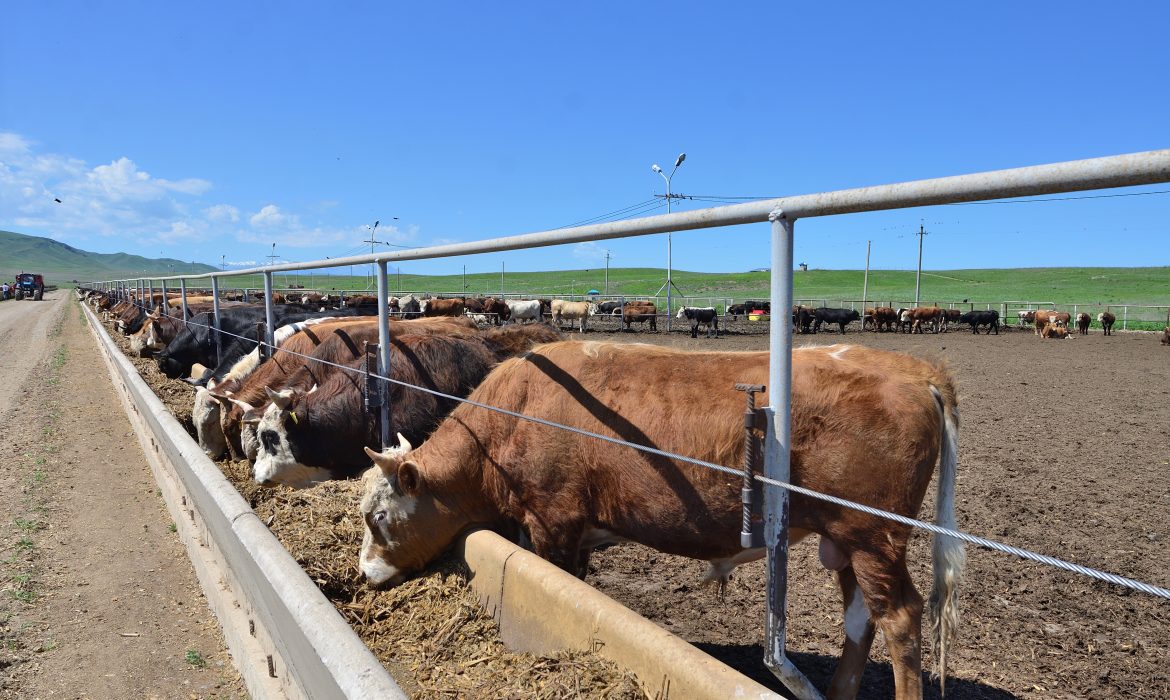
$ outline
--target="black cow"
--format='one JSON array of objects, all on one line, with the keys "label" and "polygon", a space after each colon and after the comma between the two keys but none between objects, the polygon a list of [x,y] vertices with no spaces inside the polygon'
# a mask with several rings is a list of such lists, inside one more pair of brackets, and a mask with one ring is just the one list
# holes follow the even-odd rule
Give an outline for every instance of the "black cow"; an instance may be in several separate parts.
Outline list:
[{"label": "black cow", "polygon": [[[204,385],[211,377],[222,377],[235,363],[257,347],[257,325],[266,322],[265,308],[261,307],[236,307],[220,313],[221,349],[218,360],[213,332],[214,316],[212,312],[203,312],[193,317],[190,323],[156,358],[159,369],[169,378],[175,379],[188,375],[195,363],[214,368],[205,373],[195,384]],[[276,304],[274,308],[274,325],[279,326],[320,316],[350,316],[376,314],[376,307],[356,308],[308,313],[299,308]]]},{"label": "black cow", "polygon": [[597,314],[620,314],[621,303],[617,301],[607,301],[598,305]]},{"label": "black cow", "polygon": [[719,337],[718,318],[718,314],[715,308],[711,307],[690,307],[682,306],[675,317],[679,319],[687,318],[690,322],[692,338],[697,338],[697,329],[700,324],[706,325],[707,337],[711,337],[712,328],[714,329],[715,337]]},{"label": "black cow", "polygon": [[979,334],[978,329],[980,325],[987,325],[988,329],[987,334],[991,334],[992,330],[998,335],[999,325],[999,313],[995,310],[974,310],[962,314],[959,318],[957,322],[970,324],[974,333]]},{"label": "black cow", "polygon": [[851,322],[860,319],[860,314],[855,310],[822,307],[814,310],[814,319],[812,331],[815,333],[819,331],[822,323],[838,324],[840,331],[844,335],[846,326]]},{"label": "black cow", "polygon": [[733,319],[731,320],[737,320],[739,316],[749,314],[752,309],[745,303],[740,304],[734,304],[728,307],[725,313]]},{"label": "black cow", "polygon": [[802,334],[807,334],[813,332],[812,328],[812,324],[815,318],[815,309],[802,305],[793,307],[792,316],[793,326],[794,330],[798,330]]}]

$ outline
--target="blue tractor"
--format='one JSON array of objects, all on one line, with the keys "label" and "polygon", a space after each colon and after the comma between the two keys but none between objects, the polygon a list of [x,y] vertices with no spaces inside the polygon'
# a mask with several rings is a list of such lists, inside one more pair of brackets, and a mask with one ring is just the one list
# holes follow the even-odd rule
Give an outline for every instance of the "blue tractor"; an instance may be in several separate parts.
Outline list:
[{"label": "blue tractor", "polygon": [[45,289],[43,276],[39,274],[21,272],[16,277],[13,294],[15,299],[19,300],[23,299],[42,300]]}]

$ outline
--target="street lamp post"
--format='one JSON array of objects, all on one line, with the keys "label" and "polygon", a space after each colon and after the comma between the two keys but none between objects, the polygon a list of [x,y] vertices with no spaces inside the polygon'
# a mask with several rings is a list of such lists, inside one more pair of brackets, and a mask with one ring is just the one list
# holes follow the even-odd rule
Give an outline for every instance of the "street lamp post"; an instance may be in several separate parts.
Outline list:
[{"label": "street lamp post", "polygon": [[[667,331],[672,331],[672,290],[674,286],[672,279],[672,234],[668,231],[668,259],[667,280],[664,286],[667,293]],[[657,163],[652,165],[652,170],[661,176],[666,184],[666,197],[667,213],[671,213],[671,192],[670,187],[671,179],[679,167],[684,161],[686,156],[685,152],[679,155],[670,174],[666,175]]]}]

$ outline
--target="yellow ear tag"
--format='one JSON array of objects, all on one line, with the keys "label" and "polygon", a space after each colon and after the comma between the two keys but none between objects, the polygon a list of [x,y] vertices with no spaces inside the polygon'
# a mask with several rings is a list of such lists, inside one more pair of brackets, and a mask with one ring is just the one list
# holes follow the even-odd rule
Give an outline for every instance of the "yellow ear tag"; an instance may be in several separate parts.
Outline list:
[{"label": "yellow ear tag", "polygon": [[299,421],[297,416],[295,412],[290,412],[289,414],[291,417],[294,423],[299,425]]}]

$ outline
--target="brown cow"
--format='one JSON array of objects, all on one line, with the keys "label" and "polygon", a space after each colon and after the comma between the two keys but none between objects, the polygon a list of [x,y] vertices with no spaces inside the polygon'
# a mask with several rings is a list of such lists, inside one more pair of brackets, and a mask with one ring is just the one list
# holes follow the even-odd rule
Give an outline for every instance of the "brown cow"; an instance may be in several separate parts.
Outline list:
[{"label": "brown cow", "polygon": [[958,323],[963,311],[959,309],[944,309],[941,319],[941,332],[948,332],[948,328],[951,323]]},{"label": "brown cow", "polygon": [[1089,314],[1084,312],[1079,312],[1076,316],[1076,326],[1080,335],[1087,335],[1091,322],[1091,318]]},{"label": "brown cow", "polygon": [[421,310],[423,317],[459,317],[464,315],[465,305],[463,299],[429,299],[421,301]]},{"label": "brown cow", "polygon": [[1116,320],[1116,316],[1110,312],[1106,311],[1098,314],[1098,320],[1104,330],[1104,335],[1111,335],[1112,328]]},{"label": "brown cow", "polygon": [[1040,335],[1042,339],[1070,339],[1074,337],[1069,332],[1067,327],[1061,326],[1054,323],[1048,323],[1042,328]]},{"label": "brown cow", "polygon": [[[277,392],[270,388],[265,391],[272,403],[260,414],[245,415],[246,420],[256,419],[260,448],[252,471],[256,482],[263,484],[281,483],[293,487],[304,487],[318,481],[359,475],[368,464],[360,448],[379,443],[376,413],[367,413],[363,406],[362,373],[334,368],[319,369],[314,385],[307,391],[286,386]],[[493,336],[476,333],[461,336],[447,335],[400,334],[393,337],[389,374],[396,383],[389,385],[392,430],[420,442],[456,404],[455,400],[405,386],[400,382],[455,396],[467,396],[510,349],[525,353],[548,334],[520,326],[496,329]],[[364,360],[347,363],[349,370],[359,369]]]},{"label": "brown cow", "polygon": [[898,322],[898,314],[896,310],[890,307],[875,307],[873,311],[872,319],[873,323],[873,329],[876,333],[884,328],[887,332],[895,330],[895,326]]},{"label": "brown cow", "polygon": [[938,307],[917,307],[908,310],[911,323],[911,331],[915,333],[924,333],[923,326],[928,324],[934,333],[938,333],[945,317],[944,310]]},{"label": "brown cow", "polygon": [[1045,325],[1050,325],[1067,328],[1072,316],[1067,312],[1062,312],[1054,310],[1036,310],[1034,318],[1035,334],[1040,336]]},{"label": "brown cow", "polygon": [[622,318],[626,331],[631,330],[631,324],[637,322],[637,323],[648,322],[650,330],[657,331],[656,318],[657,310],[656,306],[653,302],[645,301],[627,301],[622,309]]},{"label": "brown cow", "polygon": [[1168,327],[1164,327],[1161,339],[1159,344],[1170,346],[1170,326],[1166,326]]},{"label": "brown cow", "polygon": [[157,311],[147,316],[141,328],[136,332],[130,335],[129,339],[131,352],[135,352],[141,357],[148,357],[164,349],[168,343],[172,341],[183,327],[182,320],[168,316],[163,316]]},{"label": "brown cow", "polygon": [[[447,550],[461,532],[476,525],[526,533],[537,553],[575,575],[585,573],[589,549],[607,542],[632,541],[669,553],[709,561],[708,580],[725,580],[735,566],[764,556],[762,550],[739,547],[741,478],[468,405],[460,405],[422,446],[412,451],[406,442],[382,455],[367,449],[377,466],[367,471],[361,509],[366,528],[359,565],[372,586],[396,585]],[[792,483],[915,518],[936,466],[941,460],[936,520],[946,527],[955,527],[954,497],[958,418],[954,383],[944,369],[904,354],[845,345],[796,349],[793,353]],[[768,353],[702,352],[614,343],[551,343],[499,365],[470,397],[477,402],[723,465],[740,464],[743,458],[743,397],[732,388],[735,381],[764,383],[768,374]],[[845,698],[855,696],[876,629],[881,629],[890,651],[898,698],[921,697],[921,615],[923,603],[906,568],[909,527],[793,493],[790,508],[790,542],[818,533],[822,563],[836,571],[844,600],[847,641],[828,695]],[[962,542],[936,536],[932,612],[937,623],[935,648],[945,677],[946,650],[958,620],[956,594],[964,559]],[[886,448],[872,450],[875,439]]]},{"label": "brown cow", "polygon": [[503,300],[490,297],[484,300],[483,313],[487,315],[494,315],[494,324],[498,326],[504,322],[509,320],[511,313],[510,307]]},{"label": "brown cow", "polygon": [[[254,422],[244,424],[244,414],[250,411],[255,415],[262,414],[268,403],[267,388],[295,388],[306,392],[315,384],[321,383],[326,375],[334,369],[307,359],[303,355],[328,362],[348,365],[362,358],[363,342],[378,343],[377,320],[359,316],[356,320],[339,319],[328,326],[305,329],[286,340],[274,356],[240,382],[218,384],[211,395],[224,406],[219,416],[222,431],[234,460],[244,457],[254,462],[259,445]],[[405,321],[390,320],[391,336],[406,334],[438,334],[463,337],[477,335],[475,324],[465,317],[457,318],[440,317]]]}]

